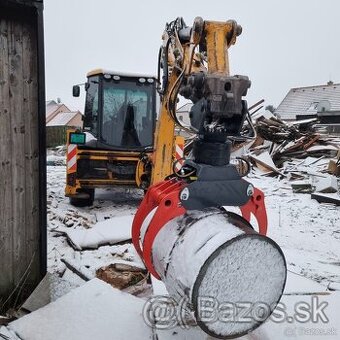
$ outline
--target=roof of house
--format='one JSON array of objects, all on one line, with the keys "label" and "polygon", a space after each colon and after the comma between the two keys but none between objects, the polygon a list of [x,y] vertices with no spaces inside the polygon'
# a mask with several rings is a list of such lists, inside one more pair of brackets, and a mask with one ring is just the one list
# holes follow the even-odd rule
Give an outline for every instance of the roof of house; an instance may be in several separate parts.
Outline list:
[{"label": "roof of house", "polygon": [[306,87],[294,88],[291,89],[275,111],[276,114],[280,115],[281,118],[285,120],[295,120],[296,115],[309,115],[317,113],[317,105],[322,101],[328,101],[330,104],[330,110],[340,110],[340,84],[328,84],[326,85],[310,86]]},{"label": "roof of house", "polygon": [[49,100],[51,101],[46,101],[46,115],[47,117],[57,109],[57,108],[61,105],[59,104],[53,100]]},{"label": "roof of house", "polygon": [[57,103],[57,102],[53,100],[48,100],[50,101],[46,101],[46,119],[48,120],[49,117],[54,113],[61,108],[64,112],[68,111],[69,112],[71,111],[65,104],[61,103]]},{"label": "roof of house", "polygon": [[74,111],[76,112],[62,112],[56,115],[52,120],[48,122],[46,126],[64,126],[68,124],[76,115],[81,114],[79,111]]}]

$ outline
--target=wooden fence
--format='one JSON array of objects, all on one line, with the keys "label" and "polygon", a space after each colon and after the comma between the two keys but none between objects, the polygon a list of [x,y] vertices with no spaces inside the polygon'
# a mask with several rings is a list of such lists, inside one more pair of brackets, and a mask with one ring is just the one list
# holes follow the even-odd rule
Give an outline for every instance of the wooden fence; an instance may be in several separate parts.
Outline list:
[{"label": "wooden fence", "polygon": [[34,289],[46,272],[46,186],[45,123],[44,64],[43,41],[42,0],[35,1],[25,0],[7,0],[0,2],[0,314],[9,308],[19,305]]}]

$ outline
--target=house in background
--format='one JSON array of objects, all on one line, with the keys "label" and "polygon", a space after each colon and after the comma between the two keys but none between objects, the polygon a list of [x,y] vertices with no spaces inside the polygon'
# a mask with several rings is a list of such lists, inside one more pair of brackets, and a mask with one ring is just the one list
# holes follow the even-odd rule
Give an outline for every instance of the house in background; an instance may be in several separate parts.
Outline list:
[{"label": "house in background", "polygon": [[65,144],[66,142],[66,133],[67,129],[72,128],[81,128],[83,125],[83,116],[80,111],[72,111],[64,104],[59,101],[50,100],[46,102],[46,139],[47,147],[52,147]]},{"label": "house in background", "polygon": [[46,102],[46,126],[62,126],[81,127],[83,126],[82,115],[80,111],[72,111],[64,104],[58,101],[51,100]]},{"label": "house in background", "polygon": [[327,112],[331,115],[336,115],[336,112],[340,112],[340,84],[335,84],[331,81],[326,85],[310,86],[306,87],[292,88],[274,112],[281,118],[286,121],[293,121],[318,117],[317,116],[318,112],[325,114]]},{"label": "house in background", "polygon": [[313,129],[317,132],[338,135],[340,135],[340,84],[335,84],[331,81],[326,85],[312,86],[296,88],[291,89],[278,107],[275,112],[280,118],[288,122],[292,122],[297,121],[312,125]]},{"label": "house in background", "polygon": [[69,112],[70,110],[66,105],[57,100],[59,102],[57,102],[53,100],[48,100],[50,101],[46,101],[46,123],[47,123],[51,120],[57,115],[61,112]]},{"label": "house in background", "polygon": [[83,123],[82,118],[82,114],[78,111],[75,111],[71,112],[60,112],[46,124],[47,127],[52,126],[61,126],[78,127],[82,127]]}]

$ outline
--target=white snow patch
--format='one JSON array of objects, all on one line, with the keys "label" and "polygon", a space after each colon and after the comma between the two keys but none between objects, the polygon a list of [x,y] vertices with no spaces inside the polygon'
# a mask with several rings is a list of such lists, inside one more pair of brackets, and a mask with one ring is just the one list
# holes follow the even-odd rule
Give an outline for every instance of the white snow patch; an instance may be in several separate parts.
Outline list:
[{"label": "white snow patch", "polygon": [[110,219],[105,220],[101,222],[96,223],[91,229],[82,230],[77,229],[65,230],[65,233],[76,249],[80,250],[84,249],[93,248],[97,248],[101,245],[108,244],[114,244],[131,239],[131,230],[133,218],[132,214],[126,216],[121,216]]},{"label": "white snow patch", "polygon": [[125,340],[143,340],[152,339],[152,330],[144,322],[142,316],[142,312],[145,301],[141,299],[113,288],[104,282],[98,279],[93,279],[81,287],[76,289],[52,303],[40,309],[9,324],[8,328],[18,334],[20,338],[27,340],[89,340],[98,339],[102,340],[106,339]]}]

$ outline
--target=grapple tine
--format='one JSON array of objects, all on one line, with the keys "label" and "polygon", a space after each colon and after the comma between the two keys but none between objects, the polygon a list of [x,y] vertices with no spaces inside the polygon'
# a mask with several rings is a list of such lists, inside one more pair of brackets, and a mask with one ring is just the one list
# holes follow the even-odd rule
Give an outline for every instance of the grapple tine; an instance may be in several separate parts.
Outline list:
[{"label": "grapple tine", "polygon": [[267,231],[268,222],[265,204],[264,199],[264,193],[260,190],[258,188],[254,188],[254,193],[251,198],[246,204],[241,207],[240,208],[243,218],[250,222],[251,216],[252,213],[255,217],[257,221],[259,229],[259,233],[263,235],[266,235]]}]

